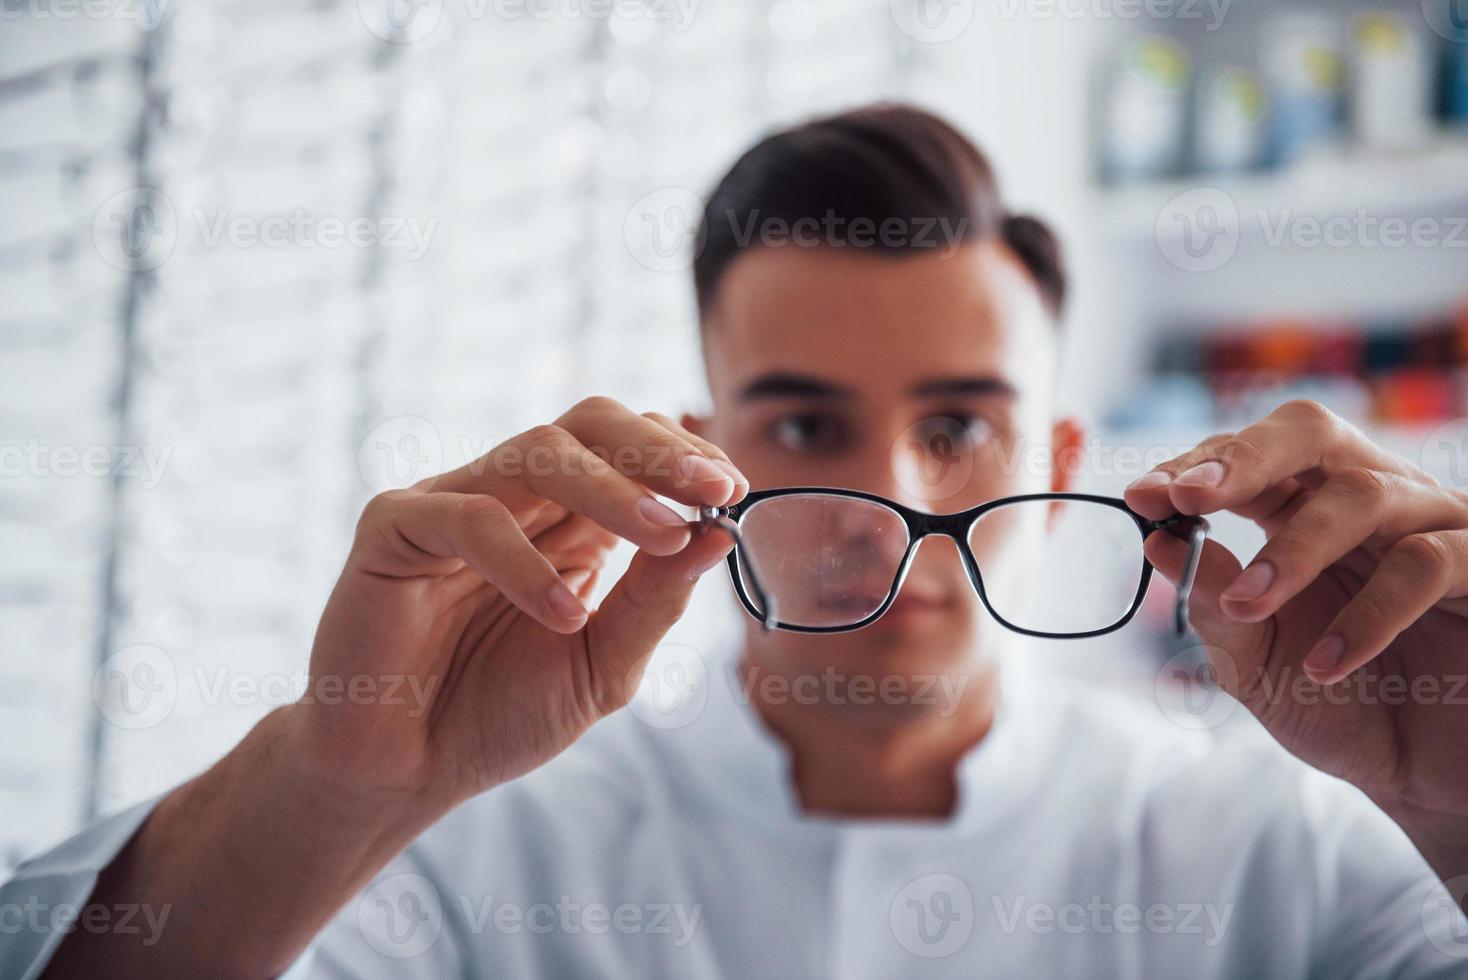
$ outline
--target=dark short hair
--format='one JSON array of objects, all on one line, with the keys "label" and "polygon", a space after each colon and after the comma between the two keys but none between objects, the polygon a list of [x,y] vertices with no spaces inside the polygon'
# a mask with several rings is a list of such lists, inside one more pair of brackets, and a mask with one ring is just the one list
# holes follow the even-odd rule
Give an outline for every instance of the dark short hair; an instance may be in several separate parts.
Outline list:
[{"label": "dark short hair", "polygon": [[1065,300],[1066,278],[1058,242],[1048,226],[1032,217],[1007,213],[991,166],[982,152],[953,126],[934,114],[906,104],[882,103],[818,118],[767,136],[740,157],[709,194],[698,232],[699,250],[692,269],[700,316],[707,313],[729,265],[745,249],[759,246],[764,239],[751,236],[751,229],[790,229],[800,222],[820,230],[816,243],[872,248],[897,257],[959,241],[999,239],[1006,243],[1030,273],[1047,308],[1058,316]]}]

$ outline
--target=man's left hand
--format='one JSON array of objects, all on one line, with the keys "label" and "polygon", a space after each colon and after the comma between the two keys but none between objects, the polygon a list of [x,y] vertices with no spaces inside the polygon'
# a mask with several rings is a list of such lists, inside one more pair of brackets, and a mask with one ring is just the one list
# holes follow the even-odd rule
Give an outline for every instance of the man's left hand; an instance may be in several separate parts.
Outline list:
[{"label": "man's left hand", "polygon": [[[1468,494],[1441,485],[1414,464],[1379,448],[1354,427],[1313,402],[1290,402],[1239,433],[1216,436],[1133,482],[1124,495],[1131,508],[1151,519],[1229,511],[1254,521],[1268,540],[1246,569],[1220,542],[1208,540],[1201,558],[1189,612],[1222,687],[1244,704],[1287,749],[1314,766],[1352,782],[1401,823],[1444,878],[1468,872],[1468,528]],[[1187,543],[1161,532],[1148,537],[1147,555],[1161,573],[1176,581],[1187,558]]]}]

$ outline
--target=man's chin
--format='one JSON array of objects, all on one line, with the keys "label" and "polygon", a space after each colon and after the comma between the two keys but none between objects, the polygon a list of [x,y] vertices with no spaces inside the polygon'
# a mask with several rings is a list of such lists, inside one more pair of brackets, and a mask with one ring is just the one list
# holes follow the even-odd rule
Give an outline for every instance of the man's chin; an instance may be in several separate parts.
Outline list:
[{"label": "man's chin", "polygon": [[765,653],[754,661],[766,671],[777,672],[790,680],[818,688],[822,695],[835,691],[840,707],[861,707],[860,700],[874,707],[895,706],[912,710],[911,695],[920,688],[932,688],[944,679],[975,674],[982,660],[976,648],[971,622],[961,615],[904,617],[888,625],[885,617],[870,627],[850,632],[830,634],[777,633],[764,636],[752,647]]}]

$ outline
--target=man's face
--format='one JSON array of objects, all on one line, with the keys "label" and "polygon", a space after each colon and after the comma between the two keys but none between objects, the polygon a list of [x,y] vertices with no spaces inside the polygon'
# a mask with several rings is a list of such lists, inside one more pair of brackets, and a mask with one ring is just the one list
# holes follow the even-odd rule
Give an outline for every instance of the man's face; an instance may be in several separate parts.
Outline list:
[{"label": "man's face", "polygon": [[[1073,423],[1053,424],[1056,328],[1021,263],[999,242],[976,242],[950,253],[917,253],[895,257],[828,248],[757,248],[733,261],[706,316],[706,356],[714,409],[709,419],[688,420],[727,452],[757,489],[802,485],[861,489],[931,513],[951,513],[1004,495],[1062,489],[1050,465],[1056,450],[1079,439]],[[953,540],[933,536],[922,541],[896,602],[871,628],[842,634],[751,633],[752,649],[794,671],[846,670],[867,675],[949,674],[970,668],[998,631],[972,590]],[[1033,545],[1034,528],[975,545],[981,570],[1000,569],[1014,549]]]}]

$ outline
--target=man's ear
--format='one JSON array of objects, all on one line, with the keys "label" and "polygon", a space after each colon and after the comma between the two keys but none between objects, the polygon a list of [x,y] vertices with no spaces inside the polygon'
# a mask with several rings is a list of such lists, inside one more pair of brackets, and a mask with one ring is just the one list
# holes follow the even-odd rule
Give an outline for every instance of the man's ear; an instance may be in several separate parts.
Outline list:
[{"label": "man's ear", "polygon": [[1052,427],[1052,492],[1068,492],[1073,485],[1081,461],[1085,430],[1081,423],[1072,416],[1056,420]]},{"label": "man's ear", "polygon": [[708,421],[706,417],[702,416],[697,416],[684,412],[679,420],[679,424],[688,431],[702,438],[707,438],[706,430]]}]

